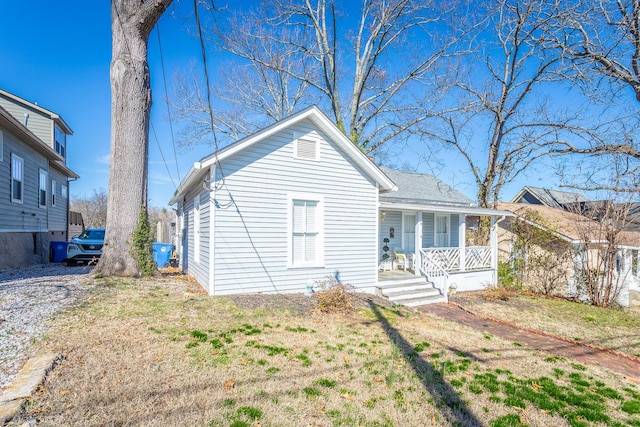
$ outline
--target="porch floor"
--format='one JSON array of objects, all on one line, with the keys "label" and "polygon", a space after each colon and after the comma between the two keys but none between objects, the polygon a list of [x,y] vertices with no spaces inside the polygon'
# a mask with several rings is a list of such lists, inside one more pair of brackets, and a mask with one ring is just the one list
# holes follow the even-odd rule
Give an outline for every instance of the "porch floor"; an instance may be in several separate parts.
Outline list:
[{"label": "porch floor", "polygon": [[379,271],[378,274],[378,281],[390,281],[405,280],[414,279],[421,276],[415,276],[414,272],[409,270],[405,271],[395,269],[397,270]]}]

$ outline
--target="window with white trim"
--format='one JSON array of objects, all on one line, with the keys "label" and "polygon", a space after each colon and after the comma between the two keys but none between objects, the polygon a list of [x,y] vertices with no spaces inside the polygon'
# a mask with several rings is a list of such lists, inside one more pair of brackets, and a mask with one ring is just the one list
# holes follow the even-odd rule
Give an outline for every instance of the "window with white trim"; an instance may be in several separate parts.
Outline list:
[{"label": "window with white trim", "polygon": [[294,157],[299,159],[314,160],[319,160],[319,145],[318,138],[313,135],[309,133],[305,134],[296,132],[294,132]]},{"label": "window with white trim", "polygon": [[47,181],[48,176],[46,171],[40,169],[39,174],[39,205],[42,209],[47,207]]},{"label": "window with white trim", "polygon": [[23,203],[23,191],[24,169],[24,160],[20,157],[14,154],[11,154],[11,201],[18,203]]},{"label": "window with white trim", "polygon": [[194,258],[196,262],[200,262],[200,201],[200,195],[197,195],[194,199],[194,206],[193,210],[194,220]]},{"label": "window with white trim", "polygon": [[57,188],[56,181],[51,180],[51,204],[52,206],[56,206],[56,196],[57,196],[56,192]]},{"label": "window with white trim", "polygon": [[65,199],[68,197],[68,187],[66,185],[62,185],[61,188],[61,197]]},{"label": "window with white trim", "polygon": [[322,221],[322,202],[318,200],[291,199],[291,214],[290,218],[291,224],[291,234],[290,263],[292,267],[302,267],[321,266],[323,262]]}]

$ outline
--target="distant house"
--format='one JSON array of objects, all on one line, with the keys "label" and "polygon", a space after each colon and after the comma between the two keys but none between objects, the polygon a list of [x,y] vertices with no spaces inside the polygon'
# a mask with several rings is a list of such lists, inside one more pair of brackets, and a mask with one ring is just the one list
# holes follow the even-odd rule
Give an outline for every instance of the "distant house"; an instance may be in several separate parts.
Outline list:
[{"label": "distant house", "polygon": [[498,220],[508,213],[478,208],[467,198],[434,177],[379,168],[369,159],[316,107],[310,107],[230,145],[195,163],[179,186],[169,203],[177,206],[177,251],[182,269],[193,276],[212,295],[261,292],[272,293],[304,292],[329,278],[342,283],[348,283],[363,292],[380,293],[399,302],[413,305],[445,300],[450,286],[455,283],[459,290],[481,288],[496,282],[497,234],[493,226],[493,246],[468,248],[465,244],[465,215],[486,215]]},{"label": "distant house", "polygon": [[[608,202],[604,200],[591,200],[579,193],[573,192],[568,192],[543,188],[525,186],[512,200],[510,203],[538,205],[542,205],[557,209],[561,209],[566,211],[583,215],[595,220],[600,220],[605,215],[603,211]],[[626,208],[627,214],[623,221],[622,227],[628,231],[640,231],[640,203],[636,202],[631,202]]]},{"label": "distant house", "polygon": [[4,183],[0,188],[0,268],[7,268],[32,263],[49,262],[49,242],[55,240],[68,240],[69,181],[79,177],[66,166],[66,137],[72,131],[58,115],[0,89],[0,182]]},{"label": "distant house", "polygon": [[568,192],[535,187],[526,186],[512,199],[511,203],[538,205],[543,205],[557,209],[566,209],[567,206],[575,203],[586,202],[590,200],[583,195],[575,192]]},{"label": "distant house", "polygon": [[[582,215],[561,209],[553,208],[543,204],[509,203],[499,203],[498,208],[515,214],[499,224],[499,253],[502,260],[518,267],[522,274],[524,285],[535,289],[551,285],[550,280],[558,280],[559,286],[552,293],[570,297],[583,298],[580,282],[582,275],[592,273],[604,280],[605,262],[602,255],[608,246],[614,251],[611,281],[614,285],[615,299],[621,306],[629,306],[640,294],[640,273],[638,267],[640,260],[640,232],[622,230],[615,236],[615,245],[608,245],[607,239],[611,239],[609,227]],[[538,230],[546,232],[550,239],[540,242],[535,239],[527,243],[529,247],[525,251],[513,243],[518,241],[519,232],[515,224],[519,221]],[[535,274],[528,270],[535,268],[528,265],[532,262],[530,254],[538,255],[548,253],[550,261],[557,261],[553,267]],[[554,253],[559,247],[567,257],[561,258],[560,253]],[[551,267],[542,265],[537,268]]]}]

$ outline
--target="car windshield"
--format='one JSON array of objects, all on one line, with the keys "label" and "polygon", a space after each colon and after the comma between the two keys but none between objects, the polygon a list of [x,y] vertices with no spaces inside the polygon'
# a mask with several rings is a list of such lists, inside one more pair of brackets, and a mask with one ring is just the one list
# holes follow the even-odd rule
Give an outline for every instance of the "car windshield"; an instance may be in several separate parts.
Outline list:
[{"label": "car windshield", "polygon": [[78,237],[78,238],[82,239],[99,240],[104,240],[105,230],[93,230],[87,229],[81,233]]}]

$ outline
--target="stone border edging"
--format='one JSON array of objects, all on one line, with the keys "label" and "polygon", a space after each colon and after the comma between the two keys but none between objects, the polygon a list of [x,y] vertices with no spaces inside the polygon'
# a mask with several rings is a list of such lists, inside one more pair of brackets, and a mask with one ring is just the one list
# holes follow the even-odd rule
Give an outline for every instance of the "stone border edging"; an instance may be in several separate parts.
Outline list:
[{"label": "stone border edging", "polygon": [[636,357],[604,347],[589,343],[575,340],[568,338],[537,330],[520,326],[506,321],[489,316],[481,315],[470,310],[455,302],[448,301],[449,303],[469,313],[482,319],[488,320],[496,323],[501,324],[520,330],[572,344],[594,349],[600,351],[608,353],[628,360],[635,363],[640,364],[640,358]]},{"label": "stone border edging", "polygon": [[63,357],[56,353],[44,353],[29,359],[23,366],[15,380],[6,386],[0,397],[0,425],[14,417],[20,410],[24,402],[44,380],[48,374]]}]

